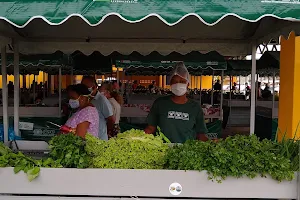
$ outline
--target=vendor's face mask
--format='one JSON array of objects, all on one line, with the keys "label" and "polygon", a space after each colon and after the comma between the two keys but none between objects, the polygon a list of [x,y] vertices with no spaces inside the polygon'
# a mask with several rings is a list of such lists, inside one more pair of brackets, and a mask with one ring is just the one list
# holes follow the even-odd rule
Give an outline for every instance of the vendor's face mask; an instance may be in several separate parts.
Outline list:
[{"label": "vendor's face mask", "polygon": [[172,84],[171,86],[171,90],[174,95],[178,96],[182,96],[186,94],[187,90],[187,84],[185,83],[175,83],[177,84]]},{"label": "vendor's face mask", "polygon": [[76,109],[79,108],[80,104],[79,103],[79,99],[73,100],[75,99],[70,99],[69,102],[69,104],[72,109]]}]

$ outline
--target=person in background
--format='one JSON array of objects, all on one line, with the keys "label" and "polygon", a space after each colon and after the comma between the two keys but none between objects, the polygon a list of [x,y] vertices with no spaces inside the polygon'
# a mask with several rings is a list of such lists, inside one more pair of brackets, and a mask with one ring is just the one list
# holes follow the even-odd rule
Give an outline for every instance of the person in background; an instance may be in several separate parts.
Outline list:
[{"label": "person in background", "polygon": [[72,115],[67,121],[64,125],[68,127],[75,130],[76,135],[85,138],[86,133],[92,134],[93,136],[98,137],[99,133],[99,117],[97,109],[91,104],[90,99],[91,101],[90,93],[88,89],[85,85],[81,84],[76,84],[78,85],[71,85],[67,88],[69,99],[69,104],[72,109],[77,109],[77,112]]},{"label": "person in background", "polygon": [[98,110],[99,116],[99,138],[103,140],[108,140],[107,129],[112,129],[114,124],[115,124],[115,120],[113,116],[113,110],[111,105],[107,98],[102,94],[98,91],[98,86],[94,77],[88,76],[84,76],[82,79],[82,84],[86,85],[87,86],[90,93],[94,98],[91,102],[96,108]]},{"label": "person in background", "polygon": [[150,93],[155,93],[156,88],[155,83],[157,82],[153,81],[152,82],[148,87]]},{"label": "person in background", "polygon": [[37,96],[39,97],[36,97],[35,101],[35,105],[38,106],[45,106],[44,102],[43,104],[43,100],[42,96]]},{"label": "person in background", "polygon": [[136,80],[133,82],[132,89],[135,90],[136,90],[138,86],[138,82]]},{"label": "person in background", "polygon": [[247,82],[245,84],[245,95],[246,101],[249,97],[251,92],[251,89]]},{"label": "person in background", "polygon": [[107,98],[111,104],[113,109],[113,115],[115,119],[115,123],[113,129],[108,131],[108,136],[109,138],[114,137],[119,133],[120,133],[120,128],[119,124],[121,115],[121,106],[123,103],[123,98],[118,92],[114,90],[114,86],[110,84],[103,84],[100,88],[100,92],[104,94]]},{"label": "person in background", "polygon": [[262,82],[257,82],[257,99],[261,99],[262,97],[261,83]]},{"label": "person in background", "polygon": [[161,127],[161,130],[172,143],[183,143],[188,140],[196,139],[205,141],[209,139],[206,136],[207,130],[204,118],[203,111],[199,103],[194,101],[187,98],[187,90],[189,83],[189,73],[187,69],[183,63],[177,63],[172,72],[170,78],[171,92],[172,90],[173,95],[159,98],[155,101],[150,111],[147,119],[148,125],[145,130],[145,133],[150,134],[155,133],[157,127]]},{"label": "person in background", "polygon": [[267,99],[271,97],[272,95],[272,94],[269,83],[266,83],[265,86],[264,90],[263,90],[261,95],[263,99]]},{"label": "person in background", "polygon": [[113,81],[112,84],[113,90],[115,91],[119,91],[120,88],[118,82],[117,81]]},{"label": "person in background", "polygon": [[236,82],[234,82],[232,86],[232,92],[236,92],[237,86]]},{"label": "person in background", "polygon": [[214,90],[217,91],[221,91],[221,87],[220,80],[217,80],[215,84],[214,85]]}]

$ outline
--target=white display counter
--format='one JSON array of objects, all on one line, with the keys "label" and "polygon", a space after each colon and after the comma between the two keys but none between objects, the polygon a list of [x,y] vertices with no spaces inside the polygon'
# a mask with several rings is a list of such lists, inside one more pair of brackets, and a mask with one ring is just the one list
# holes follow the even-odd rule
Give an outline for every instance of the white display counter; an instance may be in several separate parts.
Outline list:
[{"label": "white display counter", "polygon": [[[73,196],[82,197],[86,196],[93,197],[113,197],[164,198],[175,197],[183,199],[186,198],[258,198],[281,199],[296,199],[300,189],[299,180],[296,179],[290,182],[284,181],[280,183],[270,178],[266,178],[258,177],[254,179],[244,178],[237,179],[235,178],[229,178],[221,183],[213,182],[207,179],[206,172],[191,171],[157,170],[127,170],[105,169],[52,169],[42,168],[39,177],[31,182],[28,181],[26,175],[22,172],[15,175],[12,168],[0,168],[0,199],[9,199],[11,195],[21,195],[13,198],[20,199],[26,199],[25,195],[40,196],[44,195],[61,196]],[[176,188],[177,192],[171,186],[174,183],[178,183]]]}]

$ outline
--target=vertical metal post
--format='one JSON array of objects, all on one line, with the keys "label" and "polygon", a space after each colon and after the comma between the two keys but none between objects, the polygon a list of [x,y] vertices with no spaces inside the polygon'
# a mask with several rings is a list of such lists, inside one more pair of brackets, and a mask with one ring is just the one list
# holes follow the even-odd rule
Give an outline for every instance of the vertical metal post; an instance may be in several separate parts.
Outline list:
[{"label": "vertical metal post", "polygon": [[118,66],[116,71],[117,75],[116,73],[117,84],[119,84],[120,79],[119,74],[119,70]]},{"label": "vertical metal post", "polygon": [[19,101],[20,81],[19,64],[19,47],[17,42],[15,40],[13,44],[14,52],[14,131],[17,136],[19,136]]},{"label": "vertical metal post", "polygon": [[223,86],[224,74],[224,70],[222,70],[221,75],[221,91],[219,92],[221,92],[220,96],[221,94],[220,101],[220,117],[222,121],[223,119]]},{"label": "vertical metal post", "polygon": [[214,105],[214,71],[213,69],[212,79],[212,83],[211,96],[211,105]]},{"label": "vertical metal post", "polygon": [[201,73],[200,80],[200,97],[199,102],[200,100],[200,105],[202,105],[202,75]]},{"label": "vertical metal post", "polygon": [[37,75],[33,74],[34,75],[33,84],[33,104],[35,104],[36,92],[36,76]]},{"label": "vertical metal post", "polygon": [[241,92],[241,75],[239,75],[239,95]]},{"label": "vertical metal post", "polygon": [[251,103],[250,110],[250,135],[253,134],[254,134],[255,128],[255,113],[256,95],[255,84],[256,66],[256,51],[257,49],[256,44],[253,44],[252,49],[252,62],[251,79],[251,98],[250,105]]},{"label": "vertical metal post", "polygon": [[232,76],[229,77],[230,82],[229,86],[230,85],[229,101],[229,109],[228,124],[230,128],[231,126],[231,116],[232,112],[231,114],[232,102]]},{"label": "vertical metal post", "polygon": [[62,90],[61,92],[62,88],[62,70],[60,66],[59,68],[59,89],[58,87],[59,93],[59,117],[61,117],[62,102]]},{"label": "vertical metal post", "polygon": [[46,91],[45,88],[46,90],[45,77],[45,72],[43,72],[43,100],[45,100],[46,95]]},{"label": "vertical metal post", "polygon": [[3,119],[4,137],[4,142],[7,142],[8,140],[8,130],[9,126],[8,117],[8,93],[7,82],[7,78],[6,59],[6,47],[4,46],[2,47],[1,48],[1,62],[2,80],[2,97],[3,115]]}]

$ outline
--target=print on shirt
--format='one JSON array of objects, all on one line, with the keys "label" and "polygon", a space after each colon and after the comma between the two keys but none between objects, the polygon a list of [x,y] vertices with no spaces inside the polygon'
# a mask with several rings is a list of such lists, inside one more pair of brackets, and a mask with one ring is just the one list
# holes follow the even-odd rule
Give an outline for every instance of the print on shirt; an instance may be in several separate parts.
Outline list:
[{"label": "print on shirt", "polygon": [[175,112],[173,111],[169,111],[168,114],[168,118],[174,119],[175,117]]},{"label": "print on shirt", "polygon": [[175,119],[182,119],[182,112],[176,112],[175,117]]},{"label": "print on shirt", "polygon": [[189,115],[190,114],[181,112],[173,111],[169,111],[168,113],[168,117],[169,119],[173,119],[182,120],[189,121]]}]

